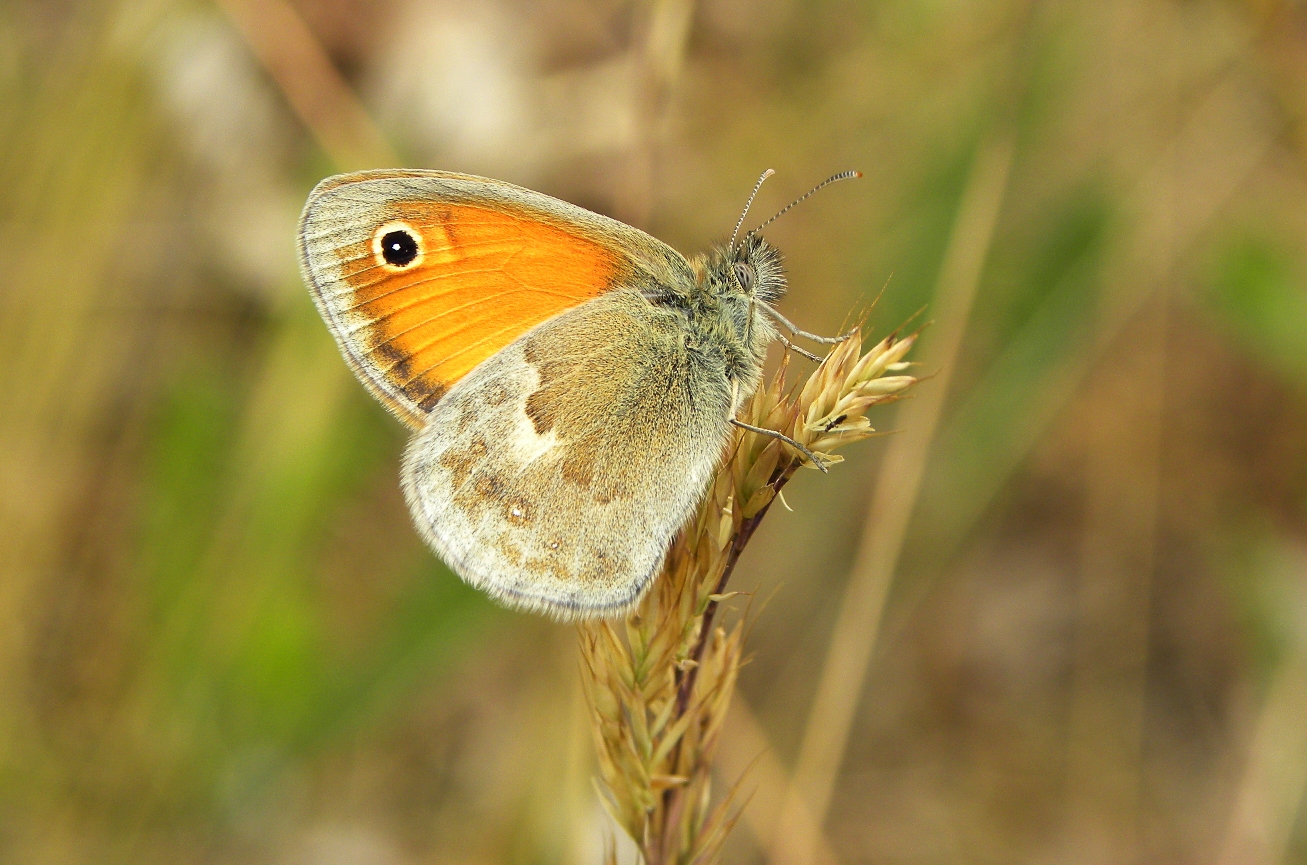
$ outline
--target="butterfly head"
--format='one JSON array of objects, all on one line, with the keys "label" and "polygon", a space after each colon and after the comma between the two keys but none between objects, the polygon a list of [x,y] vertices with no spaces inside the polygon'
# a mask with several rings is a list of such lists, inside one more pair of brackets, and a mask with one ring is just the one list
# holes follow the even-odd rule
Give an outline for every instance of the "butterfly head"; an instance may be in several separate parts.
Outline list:
[{"label": "butterfly head", "polygon": [[727,380],[733,382],[738,396],[747,398],[756,385],[768,346],[777,335],[765,310],[780,299],[786,291],[786,280],[780,251],[756,234],[747,234],[735,245],[719,245],[690,261],[696,277],[695,287],[686,305],[694,340],[706,357],[717,358],[723,365]]},{"label": "butterfly head", "polygon": [[727,250],[731,276],[735,289],[744,295],[768,304],[773,304],[780,300],[786,292],[787,284],[780,251],[757,234],[751,232],[743,238],[733,251]]},{"label": "butterfly head", "polygon": [[763,311],[781,299],[787,287],[780,251],[762,238],[760,231],[823,188],[838,181],[861,176],[858,171],[845,171],[826,179],[779,211],[756,228],[740,236],[740,229],[761,186],[775,172],[769,168],[758,179],[737,222],[729,244],[715,249],[699,264],[701,283],[707,285],[709,295],[720,299],[725,315],[736,326],[748,351],[760,357],[775,333]]},{"label": "butterfly head", "polygon": [[781,251],[756,234],[748,234],[733,247],[724,245],[713,248],[693,265],[699,273],[699,281],[707,293],[727,305],[744,307],[756,301],[773,305],[784,296],[787,286]]}]

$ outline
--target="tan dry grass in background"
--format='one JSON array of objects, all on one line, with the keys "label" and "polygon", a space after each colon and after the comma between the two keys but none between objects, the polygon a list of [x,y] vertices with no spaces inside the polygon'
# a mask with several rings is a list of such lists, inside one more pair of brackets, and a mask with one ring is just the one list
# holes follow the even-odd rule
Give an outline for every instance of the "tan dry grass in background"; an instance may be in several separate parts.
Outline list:
[{"label": "tan dry grass in background", "polygon": [[[929,304],[923,363],[939,379],[936,435],[913,435],[910,413],[884,424],[907,434],[851,451],[849,466],[786,488],[796,513],[775,513],[753,538],[732,585],[773,601],[749,634],[753,652],[718,740],[719,793],[753,765],[750,803],[723,856],[728,861],[762,861],[784,811],[817,861],[1185,862],[1304,862],[1304,526],[1307,522],[1307,260],[1303,9],[1283,0],[1048,2],[479,2],[383,0],[20,0],[0,7],[0,519],[0,860],[20,862],[597,862],[605,825],[589,785],[588,726],[567,631],[495,610],[437,566],[415,540],[394,485],[400,434],[352,383],[298,284],[290,230],[307,189],[332,170],[401,161],[500,176],[636,222],[689,253],[727,231],[756,172],[771,164],[794,190],[848,166],[869,179],[819,198],[768,230],[792,268],[786,314],[819,332],[887,285],[875,323],[898,322]],[[1009,134],[1014,146],[991,232],[968,216],[978,167]],[[961,284],[958,248],[974,250],[971,314],[938,293]],[[892,450],[924,445],[917,482],[895,485]],[[868,520],[867,499],[893,502],[907,525]]]}]

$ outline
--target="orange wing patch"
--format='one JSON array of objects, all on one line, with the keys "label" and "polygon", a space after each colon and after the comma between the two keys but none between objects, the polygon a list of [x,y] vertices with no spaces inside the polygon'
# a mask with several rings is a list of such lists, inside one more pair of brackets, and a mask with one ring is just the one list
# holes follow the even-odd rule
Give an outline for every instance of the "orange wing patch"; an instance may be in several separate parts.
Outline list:
[{"label": "orange wing patch", "polygon": [[[431,408],[457,380],[530,328],[611,288],[620,265],[616,256],[599,244],[533,218],[465,204],[402,203],[389,207],[386,220],[372,237],[336,249],[341,278],[339,293],[330,298],[358,360],[423,411]],[[418,235],[419,249],[400,249],[407,240],[387,232],[410,229]],[[394,238],[396,265],[386,261],[383,240]]]}]

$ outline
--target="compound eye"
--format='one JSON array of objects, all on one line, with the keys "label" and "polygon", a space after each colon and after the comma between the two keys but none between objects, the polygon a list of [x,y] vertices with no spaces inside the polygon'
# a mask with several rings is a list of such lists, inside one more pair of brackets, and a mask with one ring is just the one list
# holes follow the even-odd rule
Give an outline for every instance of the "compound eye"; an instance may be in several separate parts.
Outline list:
[{"label": "compound eye", "polygon": [[752,266],[746,262],[739,262],[734,265],[734,270],[736,278],[741,287],[746,291],[751,291],[756,278],[756,274]]},{"label": "compound eye", "polygon": [[406,270],[420,263],[423,252],[419,234],[408,223],[392,222],[379,227],[374,234],[373,243],[373,251],[379,263],[391,270]]}]

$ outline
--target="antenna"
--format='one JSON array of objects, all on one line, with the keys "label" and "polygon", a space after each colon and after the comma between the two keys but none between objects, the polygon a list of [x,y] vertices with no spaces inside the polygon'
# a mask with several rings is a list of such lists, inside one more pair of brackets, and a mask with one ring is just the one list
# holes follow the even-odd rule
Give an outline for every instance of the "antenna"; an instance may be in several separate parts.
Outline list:
[{"label": "antenna", "polygon": [[812,189],[792,202],[756,228],[750,231],[747,235],[752,235],[773,222],[797,205],[821,189],[831,184],[842,180],[863,177],[862,172],[851,170],[842,172],[824,180]]},{"label": "antenna", "polygon": [[735,245],[741,225],[746,217],[756,195],[764,181],[774,174],[774,170],[769,168],[760,176],[755,185],[738,220],[733,233],[729,250],[733,253],[735,249]]}]

